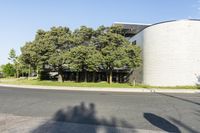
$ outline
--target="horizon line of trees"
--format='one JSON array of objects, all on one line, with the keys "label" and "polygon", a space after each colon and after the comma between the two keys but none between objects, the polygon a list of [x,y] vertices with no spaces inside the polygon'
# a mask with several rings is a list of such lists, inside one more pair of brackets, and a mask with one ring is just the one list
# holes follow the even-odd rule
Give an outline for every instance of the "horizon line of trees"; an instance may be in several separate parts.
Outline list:
[{"label": "horizon line of trees", "polygon": [[120,26],[114,26],[108,27],[100,26],[95,30],[86,26],[82,26],[78,29],[72,31],[67,27],[58,27],[53,27],[49,30],[38,30],[35,36],[34,40],[26,43],[21,49],[21,53],[18,57],[12,48],[9,55],[9,59],[12,63],[14,68],[15,75],[17,78],[27,72],[29,77],[31,75],[31,71],[36,73],[37,78],[41,79],[44,70],[48,67],[49,71],[58,72],[58,81],[64,82],[64,76],[66,69],[76,73],[76,81],[78,81],[79,72],[84,73],[84,81],[87,81],[87,72],[93,73],[93,82],[95,76],[97,72],[101,71],[105,71],[107,76],[107,82],[112,83],[113,70],[117,68],[125,68],[129,70],[133,70],[141,65],[142,61],[141,56],[141,48],[131,43],[123,36],[124,32]]}]

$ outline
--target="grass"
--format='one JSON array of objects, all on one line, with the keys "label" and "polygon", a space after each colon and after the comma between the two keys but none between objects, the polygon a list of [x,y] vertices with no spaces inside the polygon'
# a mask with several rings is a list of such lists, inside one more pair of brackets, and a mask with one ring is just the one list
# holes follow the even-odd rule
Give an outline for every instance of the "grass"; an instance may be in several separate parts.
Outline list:
[{"label": "grass", "polygon": [[6,84],[23,85],[33,85],[50,86],[60,86],[77,87],[91,87],[108,88],[132,88],[134,87],[129,84],[125,83],[117,83],[109,84],[106,82],[99,82],[95,83],[91,82],[78,82],[70,81],[66,81],[62,83],[56,81],[52,81],[44,80],[42,81],[33,79],[29,80],[25,79],[15,79],[11,78],[9,79],[5,78],[7,79],[0,79],[0,83]]},{"label": "grass", "polygon": [[44,80],[42,81],[35,79],[25,79],[7,78],[1,78],[0,81],[0,83],[5,84],[22,85],[32,85],[49,86],[58,86],[75,87],[90,87],[107,88],[152,88],[169,89],[200,89],[200,86],[182,86],[168,87],[150,86],[141,84],[137,84],[134,86],[127,83],[115,83],[109,84],[106,82],[99,82],[95,83],[91,82],[80,82],[66,81],[62,83],[55,81]]}]

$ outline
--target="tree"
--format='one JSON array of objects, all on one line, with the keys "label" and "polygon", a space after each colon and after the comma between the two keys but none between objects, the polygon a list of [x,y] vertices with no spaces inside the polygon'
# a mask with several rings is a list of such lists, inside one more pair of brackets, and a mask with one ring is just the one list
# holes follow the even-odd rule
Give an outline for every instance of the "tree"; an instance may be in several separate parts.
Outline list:
[{"label": "tree", "polygon": [[[85,76],[84,77],[84,81],[87,81],[87,72],[93,72],[93,81],[95,81],[95,73],[101,69],[107,72],[107,80],[110,84],[112,81],[112,72],[117,68],[125,68],[132,69],[139,66],[141,61],[140,54],[140,48],[133,45],[125,39],[123,35],[123,31],[120,26],[116,26],[108,27],[101,26],[96,30],[85,26],[81,26],[81,27],[73,32],[71,32],[69,28],[65,27],[53,27],[47,31],[42,30],[38,30],[36,34],[35,39],[31,42],[26,43],[21,49],[21,53],[20,59],[24,65],[37,71],[37,75],[43,71],[47,72],[54,71],[58,72],[58,81],[64,82],[64,74],[67,69],[72,71],[77,72],[76,81],[78,81],[79,77],[79,72],[83,72]],[[15,57],[14,55],[10,57]]]},{"label": "tree", "polygon": [[3,74],[5,77],[9,77],[14,76],[16,71],[13,65],[9,63],[7,64],[2,66],[2,70]]},{"label": "tree", "polygon": [[79,77],[78,73],[82,71],[84,71],[85,74],[84,81],[86,81],[86,65],[85,61],[87,54],[88,53],[87,48],[86,46],[80,46],[82,45],[75,47],[70,50],[69,57],[68,62],[69,60],[69,67],[71,71],[73,71],[77,72],[76,75],[76,81],[78,82]]},{"label": "tree", "polygon": [[50,65],[58,72],[58,81],[60,82],[64,82],[64,69],[65,71],[68,67],[67,61],[69,53],[70,52],[65,51],[67,52],[60,53],[62,52],[58,53],[54,53],[49,60]]},{"label": "tree", "polygon": [[[79,46],[70,50],[69,59],[69,68],[73,71],[80,72],[84,72],[84,80],[86,83],[87,79],[87,71],[94,72],[99,70],[99,67],[101,63],[102,59],[102,57],[99,51],[96,50],[94,46]],[[77,74],[78,76],[78,73]],[[78,77],[77,78],[78,80]]]},{"label": "tree", "polygon": [[12,48],[9,53],[9,58],[7,58],[13,62],[15,62],[17,58],[15,50]]},{"label": "tree", "polygon": [[70,29],[66,27],[52,27],[50,31],[38,30],[35,37],[35,38],[32,42],[28,42],[25,46],[21,48],[22,56],[22,60],[27,64],[33,68],[34,70],[37,69],[37,74],[38,76],[40,72],[46,70],[45,66],[49,66],[51,70],[52,69],[58,71],[59,76],[58,80],[60,81],[64,81],[63,77],[64,65],[65,65],[64,58],[65,52],[67,52],[72,46],[73,48],[73,37],[72,37]]},{"label": "tree", "polygon": [[124,28],[120,25],[112,25],[112,26],[107,28],[108,32],[118,34],[124,36],[125,32],[123,29]]},{"label": "tree", "polygon": [[52,27],[48,34],[48,41],[52,44],[53,48],[52,46],[53,53],[50,57],[48,61],[49,65],[51,65],[58,73],[58,81],[63,82],[64,82],[64,71],[67,67],[67,62],[68,55],[70,48],[72,48],[74,44],[73,45],[74,41],[71,32],[68,27]]},{"label": "tree", "polygon": [[1,65],[0,68],[0,78],[4,77],[3,76],[3,65]]},{"label": "tree", "polygon": [[19,76],[19,66],[18,55],[17,57],[16,53],[14,49],[11,49],[9,53],[9,58],[7,59],[11,60],[11,61],[14,65],[16,72],[16,78],[20,77]]},{"label": "tree", "polygon": [[[101,51],[103,57],[102,64],[103,69],[107,72],[107,81],[108,83],[112,83],[112,73],[115,68],[133,68],[138,67],[141,61],[140,58],[140,54],[139,47],[135,46],[132,46],[132,44],[120,34],[117,32],[121,31],[119,29],[115,30],[114,30],[112,26],[110,29],[106,29],[94,39],[93,40],[93,45],[95,45],[98,50]],[[134,56],[130,55],[133,54]],[[128,49],[131,48],[130,50]]]},{"label": "tree", "polygon": [[[49,70],[49,60],[50,58],[53,54],[55,50],[55,48],[54,43],[56,38],[52,36],[51,35],[50,31],[38,30],[34,40],[33,42],[34,46],[34,49],[37,56],[36,55],[37,63],[37,72],[39,76],[37,77],[40,79],[42,79],[47,76],[44,75],[45,72],[46,74]],[[42,72],[43,74],[41,74]]]},{"label": "tree", "polygon": [[[33,70],[36,70],[38,65],[39,58],[37,52],[36,45],[32,42],[28,42],[22,47],[21,48],[21,58],[20,56],[21,60],[21,63],[25,65],[23,66],[27,66],[29,70],[28,71],[28,75],[30,78],[31,72],[31,68],[33,68]],[[38,73],[37,71],[37,75],[38,77]]]},{"label": "tree", "polygon": [[103,61],[103,57],[100,51],[96,50],[96,47],[92,46],[90,46],[89,48],[88,46],[88,51],[85,61],[85,63],[87,67],[86,69],[88,70],[86,71],[93,72],[93,76],[92,81],[95,82],[96,71],[97,73],[100,69],[100,67]]},{"label": "tree", "polygon": [[[90,53],[96,52],[94,51],[90,51],[91,49],[94,50],[96,49],[94,48],[89,47],[90,43],[91,45],[91,40],[94,36],[95,35],[95,31],[91,28],[85,26],[81,26],[78,30],[77,28],[73,33],[74,41],[75,46],[79,48],[75,49],[74,48],[70,55],[78,60],[79,64],[73,64],[76,62],[71,59],[71,64],[70,66],[72,70],[74,70],[78,71],[76,75],[78,81],[78,72],[83,71],[85,76],[84,75],[84,80],[86,83],[87,79],[87,72],[89,69],[87,71],[87,66],[86,61],[88,57],[85,57]],[[81,54],[85,56],[83,57],[81,57]],[[73,51],[76,50],[77,50],[77,52]],[[88,64],[90,63],[88,62],[87,62]],[[78,54],[81,53],[80,55]],[[75,56],[76,54],[76,58]],[[84,47],[81,47],[82,46]],[[91,71],[91,68],[90,69]]]},{"label": "tree", "polygon": [[76,46],[79,45],[83,45],[88,46],[90,43],[92,36],[93,38],[94,33],[95,33],[93,29],[85,26],[81,26],[80,28],[75,30],[73,33],[74,38],[74,42]]},{"label": "tree", "polygon": [[125,51],[127,53],[128,61],[126,63],[127,67],[131,68],[129,69],[140,67],[142,64],[141,52],[141,48],[136,45],[134,45],[130,44],[126,46]]}]

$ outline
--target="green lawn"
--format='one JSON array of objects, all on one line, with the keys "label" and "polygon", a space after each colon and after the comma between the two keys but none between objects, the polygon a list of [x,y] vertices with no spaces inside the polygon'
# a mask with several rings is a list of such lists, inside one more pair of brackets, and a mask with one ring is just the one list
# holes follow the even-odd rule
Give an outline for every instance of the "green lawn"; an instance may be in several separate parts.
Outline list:
[{"label": "green lawn", "polygon": [[33,85],[50,86],[60,86],[77,87],[91,87],[108,88],[153,88],[170,89],[200,89],[200,86],[185,86],[167,87],[150,86],[139,84],[138,84],[135,86],[131,85],[127,83],[115,83],[109,84],[106,82],[99,82],[95,83],[89,82],[80,82],[66,81],[62,83],[55,81],[51,81],[45,80],[41,81],[34,79],[24,79],[6,78],[2,78],[1,80],[0,78],[0,83],[5,84],[23,85]]},{"label": "green lawn", "polygon": [[5,78],[7,79],[0,79],[0,83],[7,84],[24,85],[35,85],[52,86],[61,86],[78,87],[92,87],[107,88],[107,87],[112,88],[132,88],[134,87],[126,83],[115,83],[109,84],[106,82],[99,82],[95,83],[89,82],[80,82],[66,81],[62,83],[56,81],[52,81],[44,80],[43,81],[35,80],[31,79],[33,80],[21,79],[15,79],[11,78],[9,79]]}]

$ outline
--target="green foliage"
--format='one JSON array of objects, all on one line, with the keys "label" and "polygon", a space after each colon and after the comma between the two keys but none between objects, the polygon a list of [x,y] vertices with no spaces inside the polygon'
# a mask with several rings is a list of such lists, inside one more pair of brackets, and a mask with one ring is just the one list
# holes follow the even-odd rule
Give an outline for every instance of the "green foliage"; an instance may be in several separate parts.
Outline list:
[{"label": "green foliage", "polygon": [[130,68],[136,68],[142,65],[141,50],[141,48],[135,45],[133,45],[129,44],[126,48],[125,52],[127,53],[128,61],[127,62],[127,66]]},{"label": "green foliage", "polygon": [[36,45],[32,42],[27,42],[21,49],[21,56],[20,56],[22,64],[32,65],[31,66],[32,68],[36,68],[37,64],[38,66],[39,57],[37,52],[38,52],[36,48]]},{"label": "green foliage", "polygon": [[35,37],[35,40],[31,42],[26,43],[24,47],[21,48],[22,56],[22,60],[25,64],[30,65],[34,69],[39,69],[38,72],[39,74],[39,71],[43,71],[43,70],[46,64],[50,66],[61,73],[63,72],[63,65],[65,65],[65,52],[69,50],[72,46],[73,44],[73,40],[70,29],[66,27],[52,27],[50,31],[48,31],[38,30],[38,31]]},{"label": "green foliage", "polygon": [[16,62],[17,57],[16,54],[15,50],[13,49],[11,49],[9,53],[9,58],[7,58],[13,62]]},{"label": "green foliage", "polygon": [[102,63],[103,69],[109,73],[109,78],[110,76],[109,82],[113,81],[112,80],[112,71],[116,68],[130,68],[128,69],[134,68],[140,66],[141,62],[140,52],[141,52],[139,47],[138,46],[134,46],[126,39],[121,35],[122,31],[121,31],[120,27],[116,26],[114,28],[114,26],[107,29],[108,28],[100,28],[104,30],[104,32],[98,32],[100,33],[97,37],[92,40],[93,45],[102,53],[103,58]]},{"label": "green foliage", "polygon": [[86,69],[86,64],[85,62],[88,51],[87,52],[87,47],[85,46],[79,46],[75,47],[70,50],[69,57],[69,68],[73,71],[78,71],[78,72],[82,71]]},{"label": "green foliage", "polygon": [[81,26],[80,28],[75,30],[73,34],[74,38],[74,41],[75,45],[86,45],[86,46],[90,44],[90,41],[94,34],[94,30],[91,28],[89,28],[85,26]]},{"label": "green foliage", "polygon": [[108,32],[115,33],[120,35],[124,35],[125,31],[124,33],[123,28],[121,25],[112,25],[112,26],[108,28]]},{"label": "green foliage", "polygon": [[68,29],[70,28],[62,27],[54,27],[49,31],[48,31],[47,35],[47,39],[52,46],[52,52],[53,52],[48,60],[49,65],[53,67],[54,70],[58,71],[59,77],[59,79],[58,80],[62,82],[64,81],[63,76],[64,78],[63,72],[64,74],[64,70],[67,66],[67,62],[66,61],[68,57],[68,53],[69,49],[73,47],[73,41],[74,41],[70,30]]},{"label": "green foliage", "polygon": [[[37,32],[35,38],[32,42],[28,42],[21,48],[21,52],[20,61],[23,65],[21,65],[25,67],[29,66],[35,70],[39,68],[42,72],[45,68],[46,70],[45,66],[49,66],[50,71],[57,71],[61,78],[63,78],[65,70],[68,69],[75,72],[87,71],[94,72],[98,72],[99,70],[109,72],[111,77],[112,71],[116,68],[121,68],[132,69],[141,66],[141,59],[140,55],[141,51],[139,47],[131,44],[129,41],[124,38],[123,33],[122,27],[114,25],[115,26],[107,27],[101,26],[95,30],[86,26],[82,26],[78,29],[73,32],[67,27],[52,27],[49,31],[39,30]],[[16,57],[15,52],[12,51],[10,54],[10,58],[13,59]]]},{"label": "green foliage", "polygon": [[20,70],[20,65],[19,58],[16,54],[15,50],[13,49],[11,49],[9,53],[9,58],[7,59],[11,60],[11,61],[13,64],[15,68],[16,72],[16,78],[20,77],[19,76]]},{"label": "green foliage", "polygon": [[9,63],[7,64],[2,66],[2,71],[4,76],[6,77],[10,77],[15,75],[16,71],[13,65]]},{"label": "green foliage", "polygon": [[93,71],[98,72],[98,69],[99,71],[101,65],[103,61],[103,57],[100,51],[96,50],[97,49],[93,46],[89,46],[91,47],[87,47],[87,55],[85,61],[86,66],[87,66],[86,70],[91,72]]},{"label": "green foliage", "polygon": [[69,57],[69,67],[72,71],[76,71],[80,72],[84,70],[91,71],[98,71],[99,67],[102,62],[102,56],[100,52],[96,50],[94,46],[78,46],[70,50]]},{"label": "green foliage", "polygon": [[52,52],[49,59],[48,58],[48,63],[53,66],[54,66],[55,69],[60,69],[58,68],[64,67],[64,66],[66,63],[67,55],[67,51],[68,53],[69,49],[73,47],[73,40],[71,32],[69,29],[70,28],[62,27],[57,27],[59,28],[53,27],[49,32],[47,36],[48,36],[48,40],[52,45]]},{"label": "green foliage", "polygon": [[0,72],[4,71],[3,70],[3,66],[5,65],[1,65],[0,68]]}]

